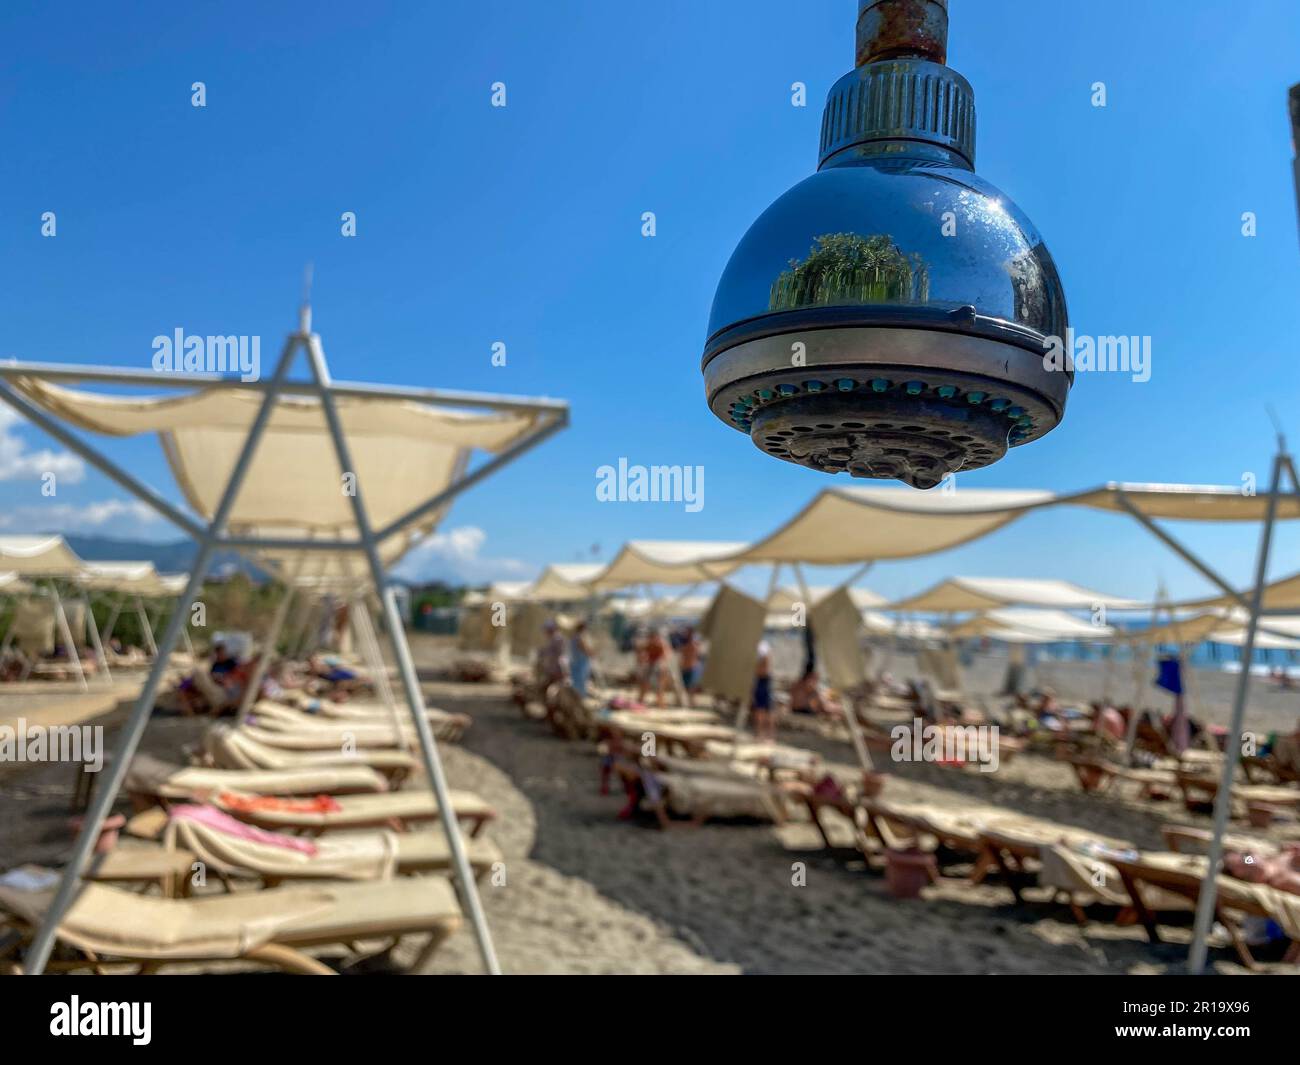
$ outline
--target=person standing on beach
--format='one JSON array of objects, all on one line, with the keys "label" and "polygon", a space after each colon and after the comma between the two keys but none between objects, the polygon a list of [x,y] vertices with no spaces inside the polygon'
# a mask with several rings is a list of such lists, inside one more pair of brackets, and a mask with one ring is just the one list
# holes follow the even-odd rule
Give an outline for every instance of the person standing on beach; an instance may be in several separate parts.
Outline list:
[{"label": "person standing on beach", "polygon": [[569,668],[571,683],[576,692],[581,696],[586,697],[591,670],[592,646],[586,631],[587,623],[579,620],[569,641]]},{"label": "person standing on beach", "polygon": [[[646,642],[646,686],[653,686],[656,692],[658,706],[661,710],[665,705],[665,692],[670,679],[668,668],[669,645],[663,629],[656,628],[651,631]],[[642,702],[645,697],[645,688],[643,687]]]},{"label": "person standing on beach", "polygon": [[543,640],[537,651],[536,667],[538,678],[544,689],[553,684],[564,680],[567,672],[566,650],[564,638],[555,619],[549,619],[545,622]]},{"label": "person standing on beach", "polygon": [[693,695],[698,689],[699,680],[700,644],[697,634],[692,626],[687,626],[684,631],[678,653],[681,676],[686,705],[693,708]]},{"label": "person standing on beach", "polygon": [[775,723],[772,708],[770,667],[771,646],[766,639],[759,641],[755,680],[752,702],[752,713],[756,738],[761,742],[775,742]]}]

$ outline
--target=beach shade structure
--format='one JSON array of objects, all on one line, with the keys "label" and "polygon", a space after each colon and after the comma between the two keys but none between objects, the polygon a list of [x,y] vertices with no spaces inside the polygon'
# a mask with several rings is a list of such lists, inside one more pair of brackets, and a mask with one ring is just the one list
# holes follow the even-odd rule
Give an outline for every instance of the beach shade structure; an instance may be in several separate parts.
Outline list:
[{"label": "beach shade structure", "polygon": [[1111,626],[1081,619],[1061,609],[995,608],[985,610],[974,617],[947,628],[947,635],[956,638],[986,638],[1008,643],[1038,644],[1111,639],[1117,631]]},{"label": "beach shade structure", "polygon": [[[1249,616],[1247,611],[1238,607],[1218,607],[1207,611],[1175,617],[1134,634],[1150,647],[1168,644],[1190,645],[1205,642],[1219,643],[1231,646],[1240,646]],[[1257,626],[1256,647],[1263,649],[1292,649],[1300,646],[1300,617],[1270,614]]]},{"label": "beach shade structure", "polygon": [[[749,563],[796,562],[815,565],[844,565],[917,557],[957,547],[990,534],[1038,511],[1067,505],[1132,516],[1160,537],[1157,519],[1228,522],[1263,521],[1267,515],[1269,502],[1265,494],[1246,495],[1238,487],[1194,485],[1110,483],[1099,487],[1064,493],[1030,489],[959,489],[952,492],[924,493],[886,487],[846,486],[824,489],[776,530],[732,555],[711,559],[709,567],[721,572]],[[1289,496],[1277,502],[1277,519],[1300,519],[1300,500]]]},{"label": "beach shade structure", "polygon": [[363,662],[381,702],[388,712],[399,747],[408,751],[407,731],[403,728],[400,709],[390,683],[377,632],[371,617],[372,602],[378,602],[379,598],[368,581],[320,575],[309,571],[320,556],[304,554],[281,577],[285,590],[263,635],[255,666],[246,684],[237,713],[237,724],[244,725],[258,697],[294,603],[301,599],[315,599],[324,605],[328,616],[341,609],[353,634]]},{"label": "beach shade structure", "polygon": [[[610,575],[616,565],[672,576],[684,574],[717,579],[747,564],[771,563],[773,570],[769,597],[775,592],[780,564],[793,566],[805,600],[811,600],[801,564],[861,565],[851,584],[877,560],[913,558],[970,543],[1039,510],[1068,505],[1129,516],[1219,590],[1212,602],[1239,608],[1245,623],[1239,624],[1243,662],[1251,661],[1263,618],[1296,613],[1300,576],[1266,584],[1275,522],[1300,518],[1300,481],[1284,439],[1279,437],[1266,492],[1246,493],[1238,486],[1113,483],[1074,492],[968,489],[923,494],[900,489],[849,486],[824,490],[770,535],[728,553],[722,545],[703,545],[647,559],[645,550],[629,543],[593,584]],[[1162,521],[1260,522],[1261,528],[1253,583],[1240,591],[1163,525]],[[1189,967],[1203,970],[1216,890],[1216,879],[1208,877],[1198,903]],[[1229,810],[1228,801],[1237,759],[1226,757],[1215,805],[1210,868],[1218,868]],[[1250,669],[1244,668],[1238,676],[1227,739],[1231,749],[1239,745],[1249,691]],[[892,624],[871,610],[863,620],[868,632]],[[856,715],[848,714],[851,729]]]},{"label": "beach shade structure", "polygon": [[589,600],[593,597],[593,591],[588,583],[600,574],[606,567],[601,563],[559,563],[548,565],[528,588],[528,593],[531,598],[546,602],[575,602]]},{"label": "beach shade structure", "polygon": [[[366,577],[378,593],[419,744],[423,769],[441,809],[453,807],[387,566],[433,527],[455,497],[568,424],[568,408],[562,401],[333,381],[320,338],[312,329],[310,308],[304,305],[297,329],[288,336],[270,375],[250,379],[203,372],[155,373],[114,368],[10,361],[0,363],[0,399],[195,539],[198,545],[190,574],[160,639],[158,655],[121,733],[119,747],[85,819],[67,869],[28,954],[27,972],[44,971],[60,920],[77,892],[86,860],[121,786],[151,711],[168,660],[217,550],[237,550],[277,569],[320,551],[334,575]],[[174,504],[73,429],[117,436],[157,432],[189,511]],[[442,818],[463,909],[469,918],[487,971],[500,971],[456,818]],[[73,390],[65,382],[184,390],[179,396],[151,398]],[[301,354],[308,372],[299,378],[290,372]],[[470,468],[475,451],[489,456]]]},{"label": "beach shade structure", "polygon": [[713,601],[713,597],[696,594],[684,594],[675,596],[626,595],[608,598],[602,608],[602,612],[608,614],[620,614],[629,619],[636,620],[656,617],[669,620],[696,621],[704,617]]},{"label": "beach shade structure", "polygon": [[[31,592],[48,596],[58,638],[80,687],[86,691],[88,685],[78,652],[78,642],[58,586],[59,581],[74,581],[85,564],[59,534],[0,536],[0,572],[10,573],[16,578],[26,578],[35,584]],[[3,644],[3,650],[7,651],[18,634],[16,629],[19,619],[16,615]],[[106,663],[96,629],[94,642],[101,667]],[[37,607],[23,619],[34,622],[41,609]]]},{"label": "beach shade structure", "polygon": [[0,536],[0,571],[26,577],[47,578],[51,577],[74,578],[81,572],[85,564],[67,544],[61,535],[7,536]]},{"label": "beach shade structure", "polygon": [[1052,430],[1062,420],[1073,375],[1064,291],[1050,252],[1030,221],[1003,192],[975,174],[975,102],[970,83],[946,64],[948,0],[858,0],[856,68],[832,85],[824,108],[818,171],[783,194],[756,220],[734,251],[716,288],[702,361],[707,400],[712,413],[775,458],[825,472],[901,481],[928,490],[948,475],[987,466]]},{"label": "beach shade structure", "polygon": [[884,609],[901,612],[924,613],[955,613],[982,612],[1011,607],[1037,607],[1063,611],[1071,609],[1095,610],[1099,608],[1123,610],[1139,609],[1144,605],[1138,601],[1099,593],[1066,581],[1053,579],[1019,578],[955,577],[946,580],[918,594],[890,604]]},{"label": "beach shade structure", "polygon": [[[89,615],[92,635],[104,669],[108,670],[107,656],[103,649],[112,639],[117,623],[124,608],[134,608],[149,656],[157,656],[155,624],[145,603],[146,599],[173,598],[184,590],[187,574],[161,576],[150,561],[96,561],[85,563],[77,579]],[[96,595],[106,598],[112,603],[102,634],[97,633],[90,600]],[[194,650],[187,626],[181,629],[181,638],[192,657]]]},{"label": "beach shade structure", "polygon": [[[1293,610],[1300,613],[1300,574],[1294,574],[1266,584],[1261,596],[1261,606],[1271,613],[1281,610]],[[1230,608],[1241,602],[1237,594],[1188,600],[1173,604],[1174,609],[1187,610]],[[1271,623],[1277,619],[1270,618]]]},{"label": "beach shade structure", "polygon": [[[785,612],[793,612],[801,608],[810,609],[841,590],[845,590],[845,586],[809,585],[808,590],[811,600],[805,601],[803,592],[798,589],[785,586],[778,587],[766,602],[770,613]],[[869,589],[860,587],[851,587],[846,590],[859,612],[884,606],[888,600]]]},{"label": "beach shade structure", "polygon": [[865,630],[870,634],[925,641],[943,637],[943,631],[936,625],[923,619],[899,618],[874,610],[864,611],[863,622]]},{"label": "beach shade structure", "polygon": [[748,547],[744,542],[712,541],[667,541],[636,540],[627,542],[608,563],[586,581],[594,590],[607,591],[635,585],[660,584],[670,585],[699,583],[720,579],[744,564],[734,559]]}]

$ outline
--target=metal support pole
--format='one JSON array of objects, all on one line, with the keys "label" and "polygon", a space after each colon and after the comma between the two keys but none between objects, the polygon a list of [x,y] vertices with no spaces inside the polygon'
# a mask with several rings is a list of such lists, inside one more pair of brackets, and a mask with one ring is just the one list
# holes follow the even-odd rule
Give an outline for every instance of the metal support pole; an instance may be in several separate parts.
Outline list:
[{"label": "metal support pole", "polygon": [[272,380],[236,462],[211,523],[201,537],[190,577],[164,633],[162,648],[166,653],[156,656],[147,679],[124,727],[106,778],[96,790],[57,891],[33,941],[24,966],[25,974],[42,974],[54,944],[57,929],[81,885],[81,872],[98,838],[103,823],[120,790],[151,713],[158,689],[167,668],[167,658],[176,644],[185,614],[201,587],[216,546],[215,541],[223,531],[258,444],[269,421],[281,386],[300,338],[293,336],[287,340]]},{"label": "metal support pole", "polygon": [[108,684],[112,685],[112,678],[111,671],[99,630],[94,618],[93,611],[89,595],[83,591],[80,600],[86,613],[86,620],[98,664],[103,671]]},{"label": "metal support pole", "polygon": [[192,639],[190,635],[188,623],[182,625],[181,631],[181,638],[186,650],[192,661],[197,658]]},{"label": "metal support pole", "polygon": [[137,616],[140,622],[143,636],[150,653],[156,657],[158,653],[158,648],[152,626],[142,600],[139,595],[135,595],[135,603]]},{"label": "metal support pole", "polygon": [[114,604],[102,634],[102,639],[107,645],[111,640],[115,626],[120,614],[123,603],[123,598],[119,595]]},{"label": "metal support pole", "polygon": [[72,665],[80,687],[84,691],[88,690],[88,685],[81,662],[79,654],[73,638],[61,598],[52,579],[49,585],[54,602],[56,620],[60,634],[60,638],[64,641],[65,651]]},{"label": "metal support pole", "polygon": [[265,677],[279,636],[296,593],[296,586],[289,584],[277,608],[268,631],[263,641],[261,655],[243,694],[237,715],[237,725],[243,725]]},{"label": "metal support pole", "polygon": [[[1279,451],[1273,462],[1272,483],[1257,558],[1250,610],[1242,652],[1242,668],[1237,678],[1231,722],[1225,741],[1224,762],[1218,790],[1215,797],[1213,834],[1208,854],[1206,871],[1197,902],[1192,945],[1189,955],[1189,970],[1193,973],[1203,973],[1207,957],[1208,936],[1217,898],[1217,878],[1223,851],[1223,836],[1226,830],[1231,804],[1231,791],[1241,745],[1241,734],[1250,683],[1250,670],[1265,585],[1278,499],[1284,471],[1290,468],[1290,459],[1285,452],[1283,443],[1279,440]],[[1292,471],[1293,489],[1300,489]]]},{"label": "metal support pole", "polygon": [[387,671],[367,609],[361,598],[355,598],[350,605],[351,621],[358,640],[363,657],[367,661],[378,694],[389,710],[397,745],[404,751],[410,751],[410,744],[398,711],[391,687],[388,682]]},{"label": "metal support pole", "polygon": [[[374,585],[379,594],[407,700],[420,743],[424,770],[436,798],[441,815],[440,819],[450,850],[462,904],[469,916],[484,965],[489,974],[500,975],[500,969],[458,821],[455,815],[436,740],[427,717],[425,703],[394,594],[389,586],[359,482],[350,496],[352,510]],[[320,391],[320,401],[342,473],[357,473],[330,388],[327,366],[319,338],[313,334],[307,339],[307,350],[312,372]]]}]

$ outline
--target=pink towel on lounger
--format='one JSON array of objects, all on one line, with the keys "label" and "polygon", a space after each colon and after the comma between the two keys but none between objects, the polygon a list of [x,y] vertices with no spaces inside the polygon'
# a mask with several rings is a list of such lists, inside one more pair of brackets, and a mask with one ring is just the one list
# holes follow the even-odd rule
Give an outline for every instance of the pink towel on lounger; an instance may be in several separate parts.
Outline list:
[{"label": "pink towel on lounger", "polygon": [[170,811],[170,818],[195,821],[224,833],[253,842],[282,847],[312,856],[317,854],[319,848],[308,840],[265,830],[241,821],[212,806],[189,804],[174,806]]}]

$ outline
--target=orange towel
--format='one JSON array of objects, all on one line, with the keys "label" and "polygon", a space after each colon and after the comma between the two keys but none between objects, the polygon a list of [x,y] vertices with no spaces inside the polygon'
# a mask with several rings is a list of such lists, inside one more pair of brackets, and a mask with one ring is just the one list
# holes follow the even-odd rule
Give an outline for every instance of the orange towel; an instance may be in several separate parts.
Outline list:
[{"label": "orange towel", "polygon": [[342,807],[332,796],[320,795],[307,799],[284,798],[276,796],[250,795],[221,792],[218,796],[218,801],[221,806],[231,810],[254,812],[265,810],[272,811],[311,813],[331,813],[339,811]]}]

